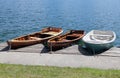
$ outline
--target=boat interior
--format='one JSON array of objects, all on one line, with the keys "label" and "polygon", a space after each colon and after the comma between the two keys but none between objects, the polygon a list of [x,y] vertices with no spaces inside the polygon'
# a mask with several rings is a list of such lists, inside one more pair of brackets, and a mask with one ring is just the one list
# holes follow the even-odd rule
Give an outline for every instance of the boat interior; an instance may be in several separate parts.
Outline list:
[{"label": "boat interior", "polygon": [[14,39],[17,40],[41,40],[42,38],[46,38],[51,36],[53,35],[48,34],[44,34],[36,33],[36,34],[25,36],[18,38]]},{"label": "boat interior", "polygon": [[80,37],[80,34],[82,37],[82,34],[76,33],[71,33],[73,34],[69,33],[68,34],[61,36],[55,38],[50,41],[63,41],[68,40],[72,40],[76,39]]},{"label": "boat interior", "polygon": [[93,40],[104,40],[108,41],[112,40],[113,36],[114,36],[112,32],[110,31],[106,31],[94,30],[93,33],[93,35],[90,35],[90,38]]},{"label": "boat interior", "polygon": [[49,27],[45,29],[42,29],[42,33],[54,32],[58,32],[57,33],[61,31],[63,29],[59,28]]}]

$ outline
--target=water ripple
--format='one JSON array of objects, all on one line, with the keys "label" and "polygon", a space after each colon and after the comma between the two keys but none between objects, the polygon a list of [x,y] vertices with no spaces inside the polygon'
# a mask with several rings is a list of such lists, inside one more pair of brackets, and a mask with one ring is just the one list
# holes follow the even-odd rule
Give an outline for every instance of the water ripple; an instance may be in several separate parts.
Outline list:
[{"label": "water ripple", "polygon": [[82,0],[76,0],[78,1],[72,0],[35,0],[37,1],[31,0],[8,0],[0,0],[0,10],[1,8],[0,15],[0,42],[2,42],[16,37],[22,35],[38,31],[47,26],[54,26],[61,27],[66,31],[69,29],[81,29],[86,31],[87,32],[94,29],[105,30],[111,30],[115,31],[117,35],[117,40],[116,38],[115,44],[118,45],[120,44],[120,34],[119,36],[120,30],[119,32],[120,26],[120,5],[118,4],[119,0],[98,0],[100,1],[94,0],[88,0],[90,1]]}]

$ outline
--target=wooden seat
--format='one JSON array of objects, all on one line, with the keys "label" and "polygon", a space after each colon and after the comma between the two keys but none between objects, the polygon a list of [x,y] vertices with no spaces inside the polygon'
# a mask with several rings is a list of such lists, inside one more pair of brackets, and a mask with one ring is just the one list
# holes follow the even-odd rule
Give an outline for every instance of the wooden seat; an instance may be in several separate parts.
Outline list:
[{"label": "wooden seat", "polygon": [[31,40],[41,40],[41,38],[35,37],[30,37]]},{"label": "wooden seat", "polygon": [[93,35],[90,36],[92,40],[108,40],[108,41],[112,39],[112,35],[95,35],[97,34]]}]

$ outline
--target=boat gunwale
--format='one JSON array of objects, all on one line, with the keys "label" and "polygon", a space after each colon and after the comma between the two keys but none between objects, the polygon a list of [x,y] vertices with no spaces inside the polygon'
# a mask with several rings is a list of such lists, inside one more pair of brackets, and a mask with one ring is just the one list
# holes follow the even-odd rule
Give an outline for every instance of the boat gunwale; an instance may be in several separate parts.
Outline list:
[{"label": "boat gunwale", "polygon": [[[62,43],[60,44],[64,43],[68,43],[76,41],[80,39],[85,35],[85,31],[83,30],[73,30],[75,31],[83,31],[83,34],[80,34],[82,35],[77,38],[72,40],[68,40],[62,41],[63,40],[59,41],[50,41],[56,38],[65,37],[64,36],[66,37],[69,33],[70,35],[70,31],[73,31],[71,30],[69,31],[65,34],[52,38],[49,40],[48,41],[49,45],[50,43],[53,44],[58,44]],[[63,38],[63,39],[64,39],[65,38]]]},{"label": "boat gunwale", "polygon": [[[41,30],[40,32],[35,32],[25,35],[20,36],[13,39],[6,41],[9,42],[13,42],[11,41],[18,42],[23,42],[36,41],[40,41],[38,40],[15,40],[22,37],[23,37],[27,36],[25,37],[33,35],[38,33],[39,34],[43,34],[45,33]],[[41,38],[37,37],[35,38],[39,38],[41,40],[48,39],[58,35],[63,32],[62,28],[58,28],[60,29],[60,33],[59,31],[56,35],[48,34],[45,35],[52,35],[49,37]],[[47,28],[44,29],[50,28],[49,27],[48,26]],[[56,27],[51,27],[51,28],[55,28]]]},{"label": "boat gunwale", "polygon": [[[94,30],[92,30],[86,34],[82,39],[85,43],[89,43],[89,44],[109,44],[109,43],[112,43],[113,41],[115,41],[116,38],[116,35],[114,31],[111,32],[113,33],[113,38],[110,41],[106,41],[106,40],[104,42],[102,40],[96,40],[96,42],[94,42],[95,41],[90,39],[90,35]],[[89,42],[87,40],[85,40],[85,37],[87,37],[87,35],[90,40],[89,40]],[[93,41],[93,42],[92,42]]]},{"label": "boat gunwale", "polygon": [[[10,48],[14,49],[23,47],[32,45],[40,43],[43,43],[51,38],[55,37],[61,34],[62,34],[63,30],[62,28],[52,27],[46,27],[48,28],[44,28],[38,32],[34,32],[26,35],[20,36],[10,40],[6,41],[8,45],[9,47],[10,45]],[[45,35],[51,35],[47,37],[46,36],[40,39],[39,37],[36,36],[34,35],[37,35],[38,34],[39,36],[39,32],[41,34],[45,34],[43,33],[51,31],[56,32],[54,35],[48,33],[48,34]],[[34,39],[31,38],[30,40],[29,37],[34,37],[35,36],[35,37],[36,39],[33,38]],[[23,37],[23,40],[19,40],[20,37],[22,39]],[[37,41],[37,37],[38,39]],[[56,33],[57,33],[57,34],[56,35]],[[27,38],[28,38],[28,39],[27,40]],[[15,39],[16,39],[16,40],[15,41]],[[18,40],[17,41],[17,39],[18,39]]]}]

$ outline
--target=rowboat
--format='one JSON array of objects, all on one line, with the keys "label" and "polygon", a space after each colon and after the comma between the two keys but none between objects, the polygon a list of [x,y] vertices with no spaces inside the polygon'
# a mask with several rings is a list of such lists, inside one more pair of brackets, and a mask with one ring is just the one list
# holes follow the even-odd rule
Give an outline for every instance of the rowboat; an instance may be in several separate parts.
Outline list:
[{"label": "rowboat", "polygon": [[48,48],[52,50],[60,49],[71,45],[81,39],[84,35],[84,31],[82,30],[71,30],[66,33],[62,35],[56,37],[49,40],[48,41]]},{"label": "rowboat", "polygon": [[11,40],[9,40],[7,41],[8,45],[9,47],[10,45],[10,48],[14,49],[27,46],[39,43],[42,43],[48,40],[49,39],[59,35],[64,31],[60,28],[52,27],[48,27],[43,29],[39,32],[37,32],[23,36],[18,37]]},{"label": "rowboat", "polygon": [[85,44],[86,47],[94,52],[107,50],[108,49],[112,47],[113,45],[114,40],[115,42],[116,36],[115,32],[111,31],[96,30],[93,30],[91,31],[82,38],[84,39],[82,39]]}]

